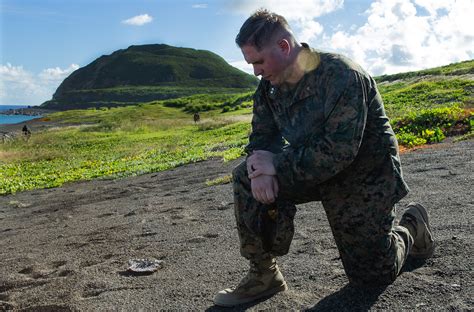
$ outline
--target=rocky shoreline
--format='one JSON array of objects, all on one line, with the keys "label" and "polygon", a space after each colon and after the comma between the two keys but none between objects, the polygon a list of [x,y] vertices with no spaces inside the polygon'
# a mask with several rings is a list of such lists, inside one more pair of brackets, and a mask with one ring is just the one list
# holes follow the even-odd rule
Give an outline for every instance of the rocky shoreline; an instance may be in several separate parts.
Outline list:
[{"label": "rocky shoreline", "polygon": [[45,114],[53,112],[52,110],[35,107],[26,107],[28,108],[9,109],[4,111],[0,111],[1,116],[2,115],[16,115],[35,116],[42,116]]}]

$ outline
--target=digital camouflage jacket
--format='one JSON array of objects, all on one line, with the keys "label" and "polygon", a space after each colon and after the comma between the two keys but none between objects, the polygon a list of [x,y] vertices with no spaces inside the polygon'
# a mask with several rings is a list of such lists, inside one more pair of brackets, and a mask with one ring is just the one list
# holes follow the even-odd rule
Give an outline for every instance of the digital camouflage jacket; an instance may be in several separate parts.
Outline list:
[{"label": "digital camouflage jacket", "polygon": [[388,204],[394,204],[408,193],[408,188],[402,177],[397,141],[384,110],[382,99],[378,91],[374,80],[359,66],[350,60],[340,55],[310,50],[319,55],[320,62],[317,68],[305,74],[292,91],[284,92],[262,79],[254,95],[252,129],[246,151],[249,155],[254,150],[267,150],[275,153],[274,162],[280,187],[284,187],[301,183],[315,185],[321,193],[322,199],[357,192],[377,193],[377,198],[384,198]]}]

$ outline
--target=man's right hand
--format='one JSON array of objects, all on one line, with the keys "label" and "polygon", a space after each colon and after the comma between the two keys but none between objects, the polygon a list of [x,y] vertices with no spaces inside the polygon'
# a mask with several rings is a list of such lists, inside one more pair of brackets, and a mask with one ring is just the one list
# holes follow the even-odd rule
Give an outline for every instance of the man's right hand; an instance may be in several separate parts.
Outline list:
[{"label": "man's right hand", "polygon": [[247,170],[249,174],[249,178],[252,179],[262,174],[267,175],[276,175],[276,170],[273,164],[273,159],[275,154],[271,152],[263,150],[256,150],[246,159],[247,165]]},{"label": "man's right hand", "polygon": [[277,181],[276,176],[268,175],[259,175],[251,180],[251,188],[253,196],[256,200],[264,204],[269,204],[274,203],[278,195],[279,190]]}]

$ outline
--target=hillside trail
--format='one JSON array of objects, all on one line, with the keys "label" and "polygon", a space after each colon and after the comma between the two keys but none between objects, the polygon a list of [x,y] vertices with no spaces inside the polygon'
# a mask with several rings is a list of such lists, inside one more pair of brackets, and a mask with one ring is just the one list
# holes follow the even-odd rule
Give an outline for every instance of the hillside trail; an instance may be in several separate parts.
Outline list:
[{"label": "hillside trail", "polygon": [[[246,272],[249,264],[239,255],[237,234],[234,221],[232,188],[230,184],[207,186],[205,182],[229,174],[242,159],[224,163],[219,158],[183,166],[171,170],[116,180],[98,180],[66,184],[59,188],[29,191],[0,197],[0,310],[37,311],[150,311],[161,309],[212,311],[251,310],[312,310],[316,311],[413,310],[473,310],[474,277],[472,269],[474,200],[472,194],[474,140],[454,143],[450,141],[407,152],[401,155],[404,174],[412,192],[398,204],[397,216],[410,201],[418,201],[425,204],[429,210],[437,247],[434,256],[424,263],[410,261],[401,275],[393,284],[386,287],[363,290],[349,286],[322,206],[317,202],[299,205],[296,220],[296,233],[289,254],[278,260],[290,289],[267,300],[231,309],[222,309],[213,305],[212,299],[218,290],[236,285]],[[163,268],[150,275],[135,276],[127,271],[127,261],[135,258],[150,258],[163,260]]]}]

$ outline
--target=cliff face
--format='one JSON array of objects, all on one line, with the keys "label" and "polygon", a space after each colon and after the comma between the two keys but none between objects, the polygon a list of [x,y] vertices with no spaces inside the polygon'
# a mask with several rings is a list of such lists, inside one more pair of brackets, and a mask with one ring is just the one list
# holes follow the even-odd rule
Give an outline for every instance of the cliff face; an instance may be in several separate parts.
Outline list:
[{"label": "cliff face", "polygon": [[216,89],[227,88],[234,88],[243,89],[254,88],[258,82],[256,78],[241,71],[229,65],[223,58],[209,51],[175,47],[162,44],[131,46],[126,49],[116,51],[110,55],[101,56],[86,66],[75,71],[63,81],[54,94],[53,99],[42,104],[42,107],[58,109],[81,108],[96,106],[111,106],[137,103],[146,101],[169,98],[197,93],[196,88]]}]

